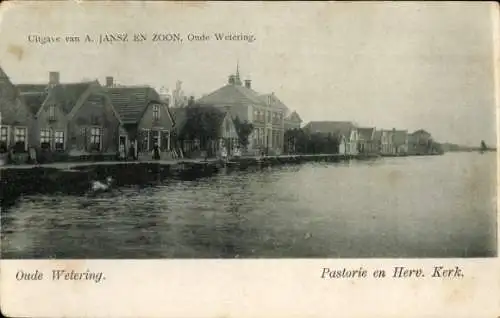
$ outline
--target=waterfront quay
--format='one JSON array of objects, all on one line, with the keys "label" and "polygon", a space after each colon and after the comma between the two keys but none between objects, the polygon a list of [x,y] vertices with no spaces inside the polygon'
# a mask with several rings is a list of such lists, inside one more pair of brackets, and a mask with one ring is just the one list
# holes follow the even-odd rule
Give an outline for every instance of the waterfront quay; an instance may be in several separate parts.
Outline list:
[{"label": "waterfront quay", "polygon": [[2,205],[9,205],[15,202],[21,195],[37,194],[42,193],[46,194],[61,193],[73,195],[82,195],[89,192],[90,183],[94,181],[103,181],[110,176],[113,180],[113,185],[117,187],[127,185],[140,185],[144,186],[156,184],[162,180],[168,178],[191,180],[202,177],[208,177],[224,169],[246,169],[250,167],[263,168],[276,165],[297,164],[309,162],[337,162],[356,159],[375,159],[379,156],[371,156],[336,154],[306,154],[302,155],[287,155],[256,157],[246,157],[234,158],[225,161],[213,158],[201,159],[134,161],[73,162],[44,164],[38,165],[8,165],[0,167],[0,176]]}]

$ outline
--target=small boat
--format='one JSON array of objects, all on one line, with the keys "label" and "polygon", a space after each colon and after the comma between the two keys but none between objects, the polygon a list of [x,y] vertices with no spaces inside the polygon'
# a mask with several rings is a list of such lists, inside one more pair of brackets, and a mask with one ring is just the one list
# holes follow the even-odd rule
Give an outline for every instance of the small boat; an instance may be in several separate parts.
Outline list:
[{"label": "small boat", "polygon": [[482,154],[487,151],[488,151],[488,148],[485,143],[483,139],[481,142],[480,149],[480,153]]}]

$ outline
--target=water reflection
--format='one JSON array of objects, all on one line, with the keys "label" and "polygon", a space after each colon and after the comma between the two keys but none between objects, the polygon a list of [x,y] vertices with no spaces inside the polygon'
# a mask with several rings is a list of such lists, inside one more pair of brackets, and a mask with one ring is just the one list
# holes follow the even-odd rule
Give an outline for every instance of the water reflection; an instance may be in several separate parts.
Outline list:
[{"label": "water reflection", "polygon": [[482,155],[469,153],[430,157],[389,158],[341,163],[320,163],[239,171],[226,171],[210,178],[187,181],[168,180],[153,187],[129,186],[96,197],[46,196],[24,197],[18,205],[2,212],[2,256],[9,258],[163,258],[306,257],[482,257],[496,255],[495,154]]}]

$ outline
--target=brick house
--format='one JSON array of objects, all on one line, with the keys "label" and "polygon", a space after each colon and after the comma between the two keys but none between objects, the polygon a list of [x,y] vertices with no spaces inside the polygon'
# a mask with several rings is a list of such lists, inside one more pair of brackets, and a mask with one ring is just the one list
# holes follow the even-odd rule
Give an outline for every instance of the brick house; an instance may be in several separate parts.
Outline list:
[{"label": "brick house", "polygon": [[18,90],[12,83],[0,66],[0,111],[1,115],[0,128],[0,152],[3,153],[14,147],[16,152],[27,152],[28,148],[36,137],[36,132],[33,128],[35,125],[35,119],[29,108],[21,97]]},{"label": "brick house", "polygon": [[163,102],[156,90],[148,86],[118,86],[113,83],[114,79],[107,76],[105,89],[108,94],[113,106],[120,116],[121,124],[119,138],[119,145],[120,153],[125,157],[134,157],[144,160],[148,160],[152,159],[152,153],[155,145],[158,145],[160,152],[160,159],[166,159],[171,158],[171,134],[174,125],[174,121],[167,103]]},{"label": "brick house", "polygon": [[46,152],[64,153],[70,156],[79,156],[93,154],[116,154],[118,147],[118,130],[120,126],[120,119],[118,114],[112,106],[111,101],[97,81],[91,82],[65,83],[59,82],[59,72],[50,72],[48,84],[21,84],[17,85],[23,99],[35,117],[34,129],[37,133],[33,141],[34,146]]},{"label": "brick house", "polygon": [[218,108],[225,112],[229,112],[233,118],[237,117],[242,121],[246,121],[253,124],[254,130],[249,137],[248,152],[256,154],[265,149],[274,154],[279,154],[283,151],[284,145],[284,119],[290,109],[273,93],[267,94],[260,94],[253,89],[251,80],[246,80],[243,82],[240,78],[239,69],[237,68],[236,73],[229,75],[227,84],[197,100],[195,104],[211,106]]}]

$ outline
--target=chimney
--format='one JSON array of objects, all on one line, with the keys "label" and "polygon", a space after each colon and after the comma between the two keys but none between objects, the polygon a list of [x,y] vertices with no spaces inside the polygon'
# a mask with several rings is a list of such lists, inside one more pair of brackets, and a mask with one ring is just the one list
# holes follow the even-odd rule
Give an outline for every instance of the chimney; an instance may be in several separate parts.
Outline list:
[{"label": "chimney", "polygon": [[61,83],[59,81],[60,75],[59,77],[59,72],[49,72],[49,85],[55,85]]},{"label": "chimney", "polygon": [[249,89],[251,89],[251,80],[247,79],[246,81],[245,79],[245,87]]},{"label": "chimney", "polygon": [[234,75],[230,75],[228,79],[228,84],[233,85],[235,84],[235,77]]},{"label": "chimney", "polygon": [[112,76],[107,76],[105,80],[106,80],[106,87],[112,87],[114,82],[114,80]]}]

